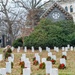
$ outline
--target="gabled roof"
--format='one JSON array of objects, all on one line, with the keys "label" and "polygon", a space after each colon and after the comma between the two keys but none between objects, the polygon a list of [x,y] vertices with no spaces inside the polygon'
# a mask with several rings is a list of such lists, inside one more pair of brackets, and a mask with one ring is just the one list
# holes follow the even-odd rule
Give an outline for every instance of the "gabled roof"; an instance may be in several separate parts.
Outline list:
[{"label": "gabled roof", "polygon": [[55,8],[57,8],[64,14],[66,19],[69,20],[73,20],[73,18],[71,14],[70,14],[62,7],[57,3],[55,2],[48,10],[44,12],[40,18],[46,18],[51,11]]}]

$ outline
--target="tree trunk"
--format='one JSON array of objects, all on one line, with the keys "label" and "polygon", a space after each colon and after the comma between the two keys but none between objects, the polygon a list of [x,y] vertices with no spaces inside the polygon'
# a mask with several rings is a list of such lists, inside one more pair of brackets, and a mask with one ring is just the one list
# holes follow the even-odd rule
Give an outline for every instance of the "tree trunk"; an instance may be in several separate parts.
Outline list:
[{"label": "tree trunk", "polygon": [[12,45],[14,40],[14,38],[13,34],[10,34],[10,43],[11,41],[10,45]]}]

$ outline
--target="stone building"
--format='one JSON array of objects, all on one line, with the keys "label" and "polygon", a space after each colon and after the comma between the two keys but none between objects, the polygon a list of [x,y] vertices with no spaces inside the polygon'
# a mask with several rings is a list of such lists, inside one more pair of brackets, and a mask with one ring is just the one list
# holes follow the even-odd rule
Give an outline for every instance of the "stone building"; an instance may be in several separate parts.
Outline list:
[{"label": "stone building", "polygon": [[70,14],[72,15],[74,23],[75,21],[75,0],[52,0],[52,1],[48,3],[44,6],[45,10],[47,10],[55,3],[53,2],[57,2],[59,5],[60,6]]},{"label": "stone building", "polygon": [[51,19],[51,21],[55,22],[59,21],[68,20],[73,20],[73,18],[71,14],[70,14],[62,7],[57,3],[56,2],[51,6],[49,7],[51,8],[49,8],[42,14],[40,18],[46,18]]}]

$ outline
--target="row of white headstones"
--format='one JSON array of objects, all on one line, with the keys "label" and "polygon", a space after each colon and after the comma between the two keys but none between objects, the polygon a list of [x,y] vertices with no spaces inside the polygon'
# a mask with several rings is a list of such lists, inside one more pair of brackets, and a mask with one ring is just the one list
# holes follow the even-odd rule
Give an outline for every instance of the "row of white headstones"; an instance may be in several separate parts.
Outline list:
[{"label": "row of white headstones", "polygon": [[[28,68],[24,68],[23,71],[23,75],[30,75],[31,73],[31,61],[30,63],[29,58],[26,58],[26,54],[22,54],[21,58],[22,59],[20,60],[25,62],[25,67],[26,67]],[[56,68],[52,68],[52,62],[48,61],[46,61],[46,58],[42,58],[42,62],[45,62],[46,66],[46,74],[55,75],[53,74],[58,75],[58,69]],[[7,74],[5,73],[11,73],[11,62],[14,62],[14,54],[12,54],[12,57],[8,57],[8,62],[6,62],[6,68],[0,68],[0,74],[5,75]],[[56,55],[52,55],[52,52],[48,52],[48,57],[49,55],[52,59],[56,60]],[[40,57],[38,53],[34,53],[36,54],[34,55],[36,58],[36,59],[39,63],[40,65]],[[66,60],[63,58],[60,59],[60,64],[64,63],[66,67]],[[0,54],[0,61],[4,60],[2,58],[2,54]],[[66,52],[62,52],[62,55],[66,55],[67,57],[67,53]]]},{"label": "row of white headstones", "polygon": [[[48,61],[46,61],[46,58],[42,58],[42,62],[45,62],[46,66],[46,74],[54,75],[58,75],[58,69],[56,68],[52,68],[52,62]],[[28,68],[24,68],[23,71],[23,75],[30,75],[31,73],[31,61],[30,63],[29,58],[26,58],[26,54],[22,54],[21,58],[22,59],[20,60],[25,62],[25,67],[26,67]],[[14,55],[13,53],[11,57],[8,57],[8,62],[6,62],[6,68],[0,68],[0,74],[5,75],[7,74],[5,73],[11,73],[11,62],[14,62]],[[56,60],[56,55],[52,55],[52,51],[51,53],[50,48],[46,47],[46,51],[48,52],[48,57],[49,55],[52,59]],[[62,47],[62,51],[65,51],[61,53],[63,54],[62,55],[68,56],[67,55],[67,51],[71,48],[69,47],[68,46],[66,50],[66,47]],[[36,54],[34,55],[36,58],[36,59],[39,63],[40,65],[40,57],[38,53],[34,53]],[[66,60],[63,58],[60,59],[60,64],[63,64],[61,63],[65,64],[66,67]],[[59,48],[58,47],[54,47],[54,51],[59,52]],[[0,56],[0,61],[4,60],[3,59],[2,57],[3,57],[1,53]],[[39,51],[42,52],[42,48],[40,47],[39,46]],[[34,47],[32,47],[32,52],[34,52]],[[25,49],[27,53],[27,49],[25,46],[26,49]],[[12,52],[14,49],[15,48],[12,48]],[[17,48],[20,49],[20,48],[21,47]],[[73,50],[73,49],[72,48],[72,50]]]},{"label": "row of white headstones", "polygon": [[[62,47],[62,51],[66,51],[70,50],[73,51],[74,50],[75,52],[75,47],[71,46],[70,48],[69,44],[67,47]],[[59,47],[54,47],[54,51],[59,52]],[[21,48],[19,46],[17,49],[17,52],[20,52]],[[46,47],[46,51],[50,52],[50,48],[48,47]],[[33,46],[31,48],[32,52],[36,51],[35,50]],[[39,48],[39,52],[42,52],[42,48],[40,46]],[[24,50],[24,52],[27,52],[27,47],[25,47]],[[14,50],[14,48],[11,49]]]},{"label": "row of white headstones", "polygon": [[[46,61],[46,58],[42,58],[42,63],[43,61],[46,65],[46,74],[54,75],[58,75],[58,69],[56,68],[52,68],[52,62],[48,61]],[[26,54],[22,54],[21,61],[24,61],[25,62],[25,66],[30,69],[31,65],[30,64],[29,58],[26,58]],[[36,57],[36,59],[39,63],[40,65],[41,60],[40,62],[40,58],[39,53],[35,53],[34,57]],[[52,52],[48,52],[48,57],[49,55],[52,59],[56,60],[56,55],[52,55]],[[63,58],[60,59],[60,64],[64,64],[66,67],[66,60]],[[25,75],[26,73],[26,75],[30,75],[30,73],[31,73],[31,70],[28,72],[30,72],[29,74],[27,74],[26,70],[25,72],[26,69],[23,70],[23,75]],[[67,56],[67,52],[62,52],[62,56],[63,55]]]}]

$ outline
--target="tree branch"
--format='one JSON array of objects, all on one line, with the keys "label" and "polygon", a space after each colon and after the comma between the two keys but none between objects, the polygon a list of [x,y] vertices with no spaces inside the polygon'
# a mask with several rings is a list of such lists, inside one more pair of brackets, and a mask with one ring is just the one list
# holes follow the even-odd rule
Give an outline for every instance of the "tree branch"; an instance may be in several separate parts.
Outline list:
[{"label": "tree branch", "polygon": [[34,6],[35,7],[43,0],[39,0]]},{"label": "tree branch", "polygon": [[37,7],[40,8],[46,4],[50,2],[50,0],[46,2],[40,6]]},{"label": "tree branch", "polygon": [[27,10],[29,10],[28,6],[24,6],[27,4],[23,4],[25,3],[20,1],[15,1],[13,0],[14,2],[18,4],[19,7],[22,7],[26,9]]}]

